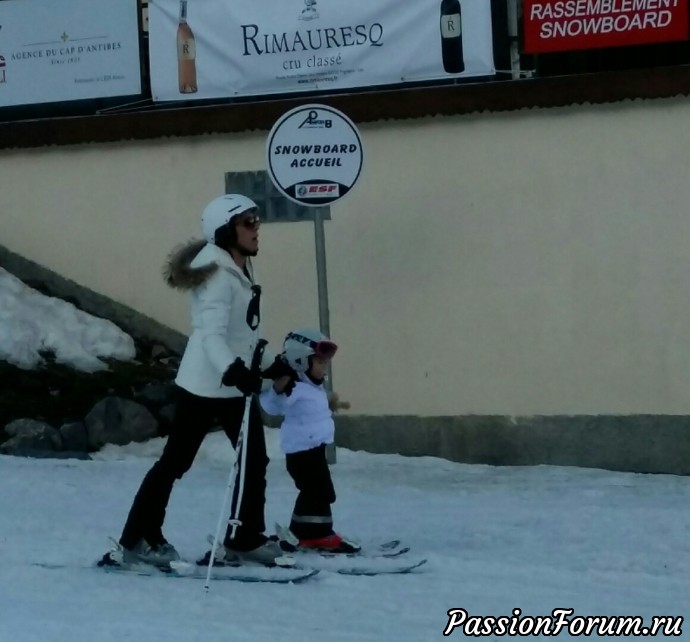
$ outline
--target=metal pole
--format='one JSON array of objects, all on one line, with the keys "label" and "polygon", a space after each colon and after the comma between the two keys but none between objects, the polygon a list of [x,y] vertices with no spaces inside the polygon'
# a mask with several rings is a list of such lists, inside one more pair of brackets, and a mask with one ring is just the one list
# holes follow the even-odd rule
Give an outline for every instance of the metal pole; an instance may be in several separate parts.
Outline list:
[{"label": "metal pole", "polygon": [[512,76],[513,79],[520,79],[521,75],[521,65],[519,47],[518,14],[518,0],[507,0],[508,33],[510,42],[510,60]]},{"label": "metal pole", "polygon": [[[211,575],[216,552],[221,535],[221,531],[226,509],[229,501],[234,493],[237,474],[239,469],[242,476],[241,481],[241,486],[243,490],[246,461],[246,447],[244,443],[246,437],[245,433],[248,432],[248,425],[251,402],[251,395],[245,398],[244,413],[235,451],[235,457],[230,472],[214,536],[211,552],[210,552],[204,589],[208,592],[210,587]],[[234,537],[239,522],[233,512],[239,513],[242,491],[239,492],[237,504],[234,511],[231,509],[230,519],[235,518],[232,532]],[[242,465],[240,469],[240,456],[242,459]]]},{"label": "metal pole", "polygon": [[[330,319],[328,301],[327,270],[326,261],[324,219],[323,215],[328,212],[327,207],[314,207],[315,254],[316,258],[319,315],[320,331],[324,334],[330,337]],[[327,446],[326,452],[328,464],[332,464],[336,463],[336,450],[334,444]],[[333,388],[332,377],[332,370],[329,365],[328,376],[325,386],[328,392],[332,392]]]}]

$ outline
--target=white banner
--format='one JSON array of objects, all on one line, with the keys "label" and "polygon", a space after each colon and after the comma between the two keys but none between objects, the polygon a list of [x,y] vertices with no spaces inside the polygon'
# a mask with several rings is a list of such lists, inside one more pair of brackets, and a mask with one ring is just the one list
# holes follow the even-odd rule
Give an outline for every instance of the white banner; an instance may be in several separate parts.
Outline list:
[{"label": "white banner", "polygon": [[152,94],[155,101],[184,100],[331,90],[494,74],[490,0],[288,0],[149,0],[149,33]]},{"label": "white banner", "polygon": [[0,4],[0,106],[53,102],[141,94],[137,0],[61,0],[54,2],[43,0],[2,0]]}]

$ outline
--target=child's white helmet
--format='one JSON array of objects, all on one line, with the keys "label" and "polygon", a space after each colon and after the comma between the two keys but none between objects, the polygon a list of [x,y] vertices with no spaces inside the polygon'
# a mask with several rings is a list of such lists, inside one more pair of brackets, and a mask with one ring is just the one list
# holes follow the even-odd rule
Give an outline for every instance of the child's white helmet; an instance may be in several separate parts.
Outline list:
[{"label": "child's white helmet", "polygon": [[293,331],[288,334],[283,345],[285,358],[291,367],[298,373],[305,373],[309,368],[309,357],[315,355],[327,358],[332,358],[337,350],[337,345],[334,343],[325,335],[318,330],[306,328]]},{"label": "child's white helmet", "polygon": [[202,213],[201,222],[203,234],[206,241],[210,243],[215,243],[215,234],[217,230],[225,225],[235,216],[252,209],[257,209],[256,203],[244,195],[238,194],[226,194],[211,201],[205,208]]}]

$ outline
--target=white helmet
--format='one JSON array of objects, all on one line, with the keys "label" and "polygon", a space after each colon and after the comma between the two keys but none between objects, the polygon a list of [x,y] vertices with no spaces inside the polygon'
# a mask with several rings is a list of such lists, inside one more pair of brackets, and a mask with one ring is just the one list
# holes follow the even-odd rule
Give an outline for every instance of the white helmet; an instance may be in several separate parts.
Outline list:
[{"label": "white helmet", "polygon": [[235,216],[252,209],[256,209],[257,205],[250,199],[244,195],[236,194],[227,194],[213,200],[207,205],[203,211],[201,219],[202,228],[204,237],[207,242],[214,243],[216,230],[225,225]]},{"label": "white helmet", "polygon": [[305,373],[309,368],[309,357],[315,355],[327,358],[332,358],[337,350],[337,345],[331,341],[327,336],[315,329],[300,329],[289,333],[286,338],[283,345],[285,358],[290,366],[298,373]]}]

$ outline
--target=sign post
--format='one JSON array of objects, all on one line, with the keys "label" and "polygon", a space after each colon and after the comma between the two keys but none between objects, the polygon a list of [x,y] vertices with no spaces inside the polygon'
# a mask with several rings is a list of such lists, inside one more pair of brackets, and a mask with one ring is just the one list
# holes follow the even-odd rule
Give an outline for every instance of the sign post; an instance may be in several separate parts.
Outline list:
[{"label": "sign post", "polygon": [[[320,331],[330,337],[330,318],[328,298],[324,219],[330,204],[343,198],[355,184],[361,173],[363,154],[361,140],[355,124],[343,113],[329,106],[314,104],[308,104],[291,110],[278,119],[269,133],[267,144],[267,163],[268,173],[276,188],[289,199],[301,205],[314,208],[314,224]],[[330,447],[327,451],[329,463],[335,463],[335,449]],[[333,389],[331,367],[325,387],[330,391]]]},{"label": "sign post", "polygon": [[[320,207],[314,209],[315,252],[317,272],[317,285],[319,308],[319,313],[320,331],[330,338],[330,315],[328,303],[328,293],[326,260],[325,243],[324,208]],[[331,368],[329,364],[328,378],[326,384],[327,390],[332,391],[332,377]]]}]

